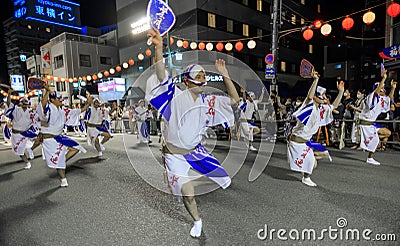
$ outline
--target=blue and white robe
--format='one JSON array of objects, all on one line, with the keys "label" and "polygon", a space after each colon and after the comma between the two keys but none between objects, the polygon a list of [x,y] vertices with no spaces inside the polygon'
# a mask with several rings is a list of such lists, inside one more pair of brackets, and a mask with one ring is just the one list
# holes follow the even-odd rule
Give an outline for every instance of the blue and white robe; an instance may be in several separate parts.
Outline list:
[{"label": "blue and white robe", "polygon": [[[367,121],[374,122],[381,113],[387,113],[390,109],[390,97],[386,96],[374,95],[376,94],[372,93],[365,98],[364,102],[364,106],[362,111],[360,114],[359,119]],[[371,125],[360,125],[361,133],[360,147],[370,152],[375,152],[376,148],[379,144],[379,140],[378,129],[383,127],[375,123]]]},{"label": "blue and white robe", "polygon": [[320,144],[309,140],[318,130],[320,126],[324,126],[333,121],[333,106],[324,104],[315,107],[313,100],[307,104],[304,103],[293,115],[297,118],[297,124],[292,130],[292,135],[296,136],[309,141],[306,143],[299,143],[292,141],[288,141],[288,159],[291,170],[311,174],[313,170],[314,164],[316,161],[314,151],[319,151],[325,153],[330,158],[328,151]]},{"label": "blue and white robe", "polygon": [[[200,143],[202,139],[202,134],[206,127],[215,126],[221,124],[232,126],[234,122],[234,116],[229,97],[212,95],[208,95],[200,94],[195,102],[189,90],[181,91],[178,87],[174,85],[171,78],[166,74],[166,80],[160,83],[155,74],[147,80],[146,99],[162,114],[166,124],[165,133],[164,137],[166,142],[173,145],[178,148],[188,150],[188,154],[184,155],[176,154],[166,154],[164,155],[169,184],[174,194],[180,196],[182,185],[203,175],[211,179],[223,188],[227,188],[230,184],[231,180],[228,174],[219,163]],[[193,169],[197,172],[188,172]]]}]

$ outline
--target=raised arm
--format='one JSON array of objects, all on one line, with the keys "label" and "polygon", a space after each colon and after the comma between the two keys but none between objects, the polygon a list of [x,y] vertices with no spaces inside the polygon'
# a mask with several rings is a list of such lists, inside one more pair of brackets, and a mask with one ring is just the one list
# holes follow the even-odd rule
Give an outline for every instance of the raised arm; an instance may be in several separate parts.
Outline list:
[{"label": "raised arm", "polygon": [[314,79],[313,83],[310,88],[308,92],[307,96],[305,100],[305,104],[308,104],[313,100],[317,86],[319,79],[319,75],[314,69],[312,72],[312,76]]},{"label": "raised arm", "polygon": [[387,70],[383,70],[385,71],[382,71],[382,79],[378,87],[375,89],[374,94],[377,95],[378,95],[381,89],[384,88],[384,84],[387,77]]},{"label": "raised arm", "polygon": [[12,92],[15,91],[11,88],[9,88],[8,92],[7,99],[6,103],[8,107],[9,107],[11,103],[11,100]]},{"label": "raised arm", "polygon": [[246,99],[246,90],[244,88],[240,88],[240,91],[242,94],[243,101],[246,101],[247,97]]},{"label": "raised arm", "polygon": [[45,83],[47,84],[44,84],[45,94],[44,94],[41,102],[42,106],[42,107],[45,113],[46,106],[49,98],[50,89],[49,84]]},{"label": "raised arm", "polygon": [[259,103],[262,102],[264,95],[265,91],[265,87],[263,85],[262,90],[262,92],[258,100]]},{"label": "raised arm", "polygon": [[397,82],[392,79],[391,84],[391,90],[389,96],[392,101],[394,97],[394,93],[397,85]]},{"label": "raised arm", "polygon": [[156,71],[157,77],[160,82],[164,81],[165,77],[165,66],[162,60],[163,60],[163,43],[162,38],[158,30],[154,28],[154,29],[149,30],[147,36],[148,38],[152,37],[152,42],[155,46],[156,69]]},{"label": "raised arm", "polygon": [[225,65],[225,61],[221,59],[217,59],[215,63],[215,65],[219,73],[223,76],[224,76],[224,82],[227,89],[228,95],[230,96],[231,100],[231,104],[235,104],[239,102],[239,96],[235,87],[229,76],[229,74]]},{"label": "raised arm", "polygon": [[339,91],[338,95],[332,105],[334,108],[335,109],[336,109],[341,101],[344,91],[344,83],[345,82],[341,81],[337,84],[337,87]]},{"label": "raised arm", "polygon": [[81,108],[81,113],[85,112],[91,104],[93,100],[93,97],[91,96],[90,95],[85,103],[84,107]]}]

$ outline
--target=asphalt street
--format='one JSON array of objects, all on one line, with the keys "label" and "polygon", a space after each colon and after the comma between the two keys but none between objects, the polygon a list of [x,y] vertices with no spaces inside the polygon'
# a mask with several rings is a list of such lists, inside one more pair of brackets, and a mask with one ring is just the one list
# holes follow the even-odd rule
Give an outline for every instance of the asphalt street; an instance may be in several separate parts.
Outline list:
[{"label": "asphalt street", "polygon": [[[312,189],[300,183],[301,175],[290,171],[286,157],[286,144],[276,143],[266,170],[253,182],[248,181],[249,173],[257,153],[248,153],[244,164],[232,180],[232,185],[225,190],[221,189],[196,197],[203,222],[203,235],[197,240],[188,235],[193,222],[182,204],[173,196],[153,187],[166,187],[162,182],[161,155],[156,136],[150,146],[136,144],[136,135],[116,135],[106,145],[103,157],[98,158],[92,147],[87,146],[84,138],[77,138],[89,153],[76,155],[67,165],[68,188],[59,188],[60,182],[55,171],[48,168],[42,159],[40,148],[35,150],[36,157],[30,170],[24,170],[19,158],[11,153],[10,147],[0,143],[0,245],[399,245],[400,235],[400,171],[399,150],[389,150],[376,154],[376,159],[382,162],[382,166],[372,166],[365,163],[367,154],[361,151],[329,149],[334,161],[322,160],[312,176],[318,187]],[[355,240],[333,239],[319,232],[328,228],[357,229],[361,232],[370,228],[372,239],[378,233],[395,234],[397,241]],[[285,229],[289,238],[289,231],[313,229],[324,239],[306,240],[279,239],[276,232],[280,229]],[[226,156],[229,141],[218,141],[213,153],[221,160]],[[338,218],[346,219],[346,224],[338,225]],[[272,238],[268,237],[273,229]],[[265,156],[269,153],[258,153]]]}]

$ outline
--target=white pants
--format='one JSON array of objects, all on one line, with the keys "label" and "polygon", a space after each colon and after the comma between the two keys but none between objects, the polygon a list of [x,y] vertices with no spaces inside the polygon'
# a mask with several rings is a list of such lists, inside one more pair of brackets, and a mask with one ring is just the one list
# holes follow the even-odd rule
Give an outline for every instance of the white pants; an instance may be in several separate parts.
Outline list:
[{"label": "white pants", "polygon": [[243,121],[244,122],[240,122],[240,133],[241,137],[245,138],[248,141],[252,142],[253,140],[253,132],[254,126],[253,126],[247,122]]}]

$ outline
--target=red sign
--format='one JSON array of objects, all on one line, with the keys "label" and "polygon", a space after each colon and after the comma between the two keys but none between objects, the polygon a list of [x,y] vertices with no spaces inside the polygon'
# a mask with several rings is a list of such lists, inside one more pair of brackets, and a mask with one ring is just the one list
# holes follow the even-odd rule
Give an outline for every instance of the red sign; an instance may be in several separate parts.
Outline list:
[{"label": "red sign", "polygon": [[267,54],[265,58],[265,63],[268,64],[273,64],[274,60],[274,56],[271,54]]}]

